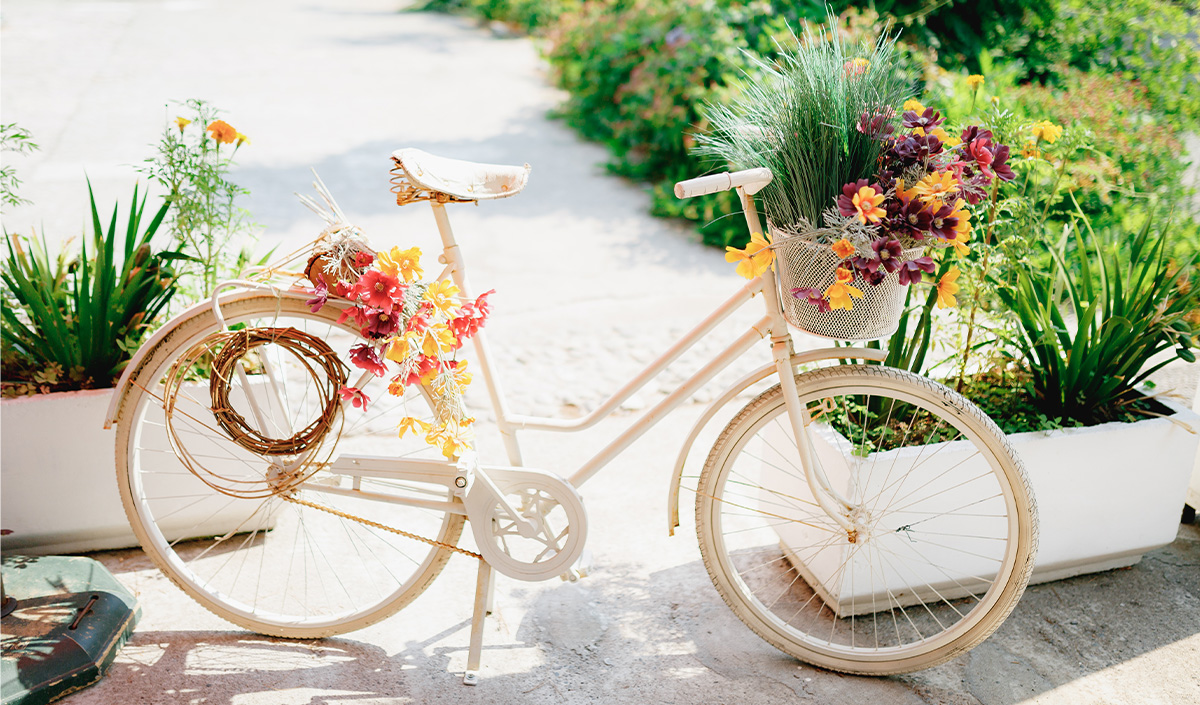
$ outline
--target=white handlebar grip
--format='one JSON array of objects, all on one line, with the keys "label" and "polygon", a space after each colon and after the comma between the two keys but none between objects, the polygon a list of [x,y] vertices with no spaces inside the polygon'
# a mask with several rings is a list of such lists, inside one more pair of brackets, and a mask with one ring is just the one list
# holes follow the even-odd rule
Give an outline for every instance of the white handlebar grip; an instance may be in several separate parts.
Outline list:
[{"label": "white handlebar grip", "polygon": [[678,182],[675,186],[674,192],[677,198],[683,199],[701,195],[705,195],[740,187],[744,187],[747,194],[753,195],[773,180],[773,173],[768,168],[756,168],[732,173],[727,172]]},{"label": "white handlebar grip", "polygon": [[724,191],[733,187],[729,172],[696,178],[676,183],[674,190],[676,197],[682,199]]}]

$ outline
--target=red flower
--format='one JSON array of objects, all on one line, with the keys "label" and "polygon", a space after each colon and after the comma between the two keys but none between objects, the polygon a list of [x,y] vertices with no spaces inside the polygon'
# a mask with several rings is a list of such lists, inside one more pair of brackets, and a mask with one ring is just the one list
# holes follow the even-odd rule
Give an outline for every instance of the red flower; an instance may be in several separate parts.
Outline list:
[{"label": "red flower", "polygon": [[385,364],[380,358],[374,346],[363,343],[360,343],[350,348],[350,359],[353,364],[361,369],[371,372],[377,376],[383,377],[387,370]]},{"label": "red flower", "polygon": [[395,333],[399,325],[399,317],[392,312],[380,310],[371,310],[368,315],[368,323],[366,327],[366,333],[369,337],[376,338],[380,338],[389,336]]},{"label": "red flower", "polygon": [[364,274],[350,292],[353,298],[362,298],[369,307],[390,312],[395,305],[403,298],[404,290],[398,278],[386,274],[377,270],[370,270]]},{"label": "red flower", "polygon": [[367,311],[356,305],[343,310],[337,321],[339,325],[344,323],[352,318],[360,329],[365,329],[369,322],[369,319]]},{"label": "red flower", "polygon": [[[437,370],[437,359],[422,354],[415,358],[413,366],[408,375],[404,378],[402,382],[404,386],[409,386],[421,383],[427,378],[431,377]],[[393,381],[401,381],[399,376]]]}]

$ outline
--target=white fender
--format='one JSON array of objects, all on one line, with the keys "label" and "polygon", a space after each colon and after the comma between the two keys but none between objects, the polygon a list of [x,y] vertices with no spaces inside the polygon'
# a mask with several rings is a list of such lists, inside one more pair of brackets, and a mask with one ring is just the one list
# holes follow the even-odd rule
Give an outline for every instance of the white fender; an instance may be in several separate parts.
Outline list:
[{"label": "white fender", "polygon": [[[668,532],[673,536],[676,528],[680,525],[679,512],[679,496],[681,487],[683,468],[689,455],[692,446],[704,427],[708,424],[718,411],[752,385],[776,373],[775,363],[769,363],[745,376],[733,384],[711,403],[694,425],[678,455],[673,472],[668,501]],[[883,362],[887,355],[887,350],[855,347],[844,347],[840,348],[822,348],[796,354],[791,357],[792,367],[821,360],[844,359],[863,359]]]}]

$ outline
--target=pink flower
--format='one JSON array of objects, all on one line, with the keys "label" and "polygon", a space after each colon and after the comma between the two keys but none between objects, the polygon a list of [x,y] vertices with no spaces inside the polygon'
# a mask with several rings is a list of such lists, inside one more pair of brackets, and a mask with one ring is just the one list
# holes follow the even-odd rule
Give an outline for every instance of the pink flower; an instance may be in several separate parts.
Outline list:
[{"label": "pink flower", "polygon": [[350,359],[353,364],[361,369],[371,372],[380,377],[384,376],[387,370],[385,364],[380,358],[374,346],[363,343],[360,343],[350,348]]},{"label": "pink flower", "polygon": [[404,289],[401,285],[399,279],[376,270],[370,270],[362,276],[351,292],[356,299],[362,298],[369,307],[390,312],[403,297]]},{"label": "pink flower", "polygon": [[353,387],[342,386],[339,390],[339,393],[343,402],[349,401],[355,408],[360,408],[365,412],[370,401],[369,397],[360,390]]},{"label": "pink flower", "polygon": [[320,279],[313,291],[315,297],[306,301],[307,305],[309,305],[313,313],[318,313],[322,307],[326,304],[329,293],[328,289],[323,279]]},{"label": "pink flower", "polygon": [[831,310],[829,302],[820,290],[813,288],[795,288],[790,291],[794,297],[802,301],[806,301],[811,304],[817,307],[819,312],[827,312]]}]

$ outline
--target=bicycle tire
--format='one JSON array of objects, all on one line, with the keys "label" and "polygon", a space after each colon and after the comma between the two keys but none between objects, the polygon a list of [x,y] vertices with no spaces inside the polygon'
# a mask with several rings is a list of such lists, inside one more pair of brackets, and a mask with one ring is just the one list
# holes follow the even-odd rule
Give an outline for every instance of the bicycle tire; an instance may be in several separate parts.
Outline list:
[{"label": "bicycle tire", "polygon": [[1024,591],[1037,551],[1037,511],[1027,474],[998,427],[970,401],[936,382],[901,370],[871,365],[841,365],[796,376],[800,399],[814,417],[809,429],[817,461],[855,509],[862,530],[852,537],[818,507],[805,483],[780,387],[776,385],[753,400],[726,426],[711,450],[697,485],[696,518],[700,550],[714,586],[736,615],[762,638],[790,655],[823,668],[862,675],[884,675],[914,671],[944,663],[980,643],[1004,622]]},{"label": "bicycle tire", "polygon": [[[146,552],[163,573],[208,611],[256,633],[290,638],[316,638],[349,632],[383,620],[417,598],[442,570],[461,534],[465,518],[459,514],[299,489],[293,497],[427,537],[443,545],[423,543],[324,510],[293,503],[273,494],[256,500],[228,496],[212,488],[177,460],[163,427],[163,379],[176,361],[199,340],[220,328],[211,311],[204,311],[182,322],[154,348],[134,376],[127,397],[123,400],[116,431],[117,484],[133,530]],[[411,391],[404,400],[388,396],[387,381],[351,368],[351,384],[358,382],[373,399],[367,411],[345,405],[335,451],[370,451],[374,455],[421,455],[431,450],[421,442],[401,441],[394,429],[400,414],[429,415],[424,397]],[[316,335],[345,360],[349,345],[360,340],[353,328],[336,324],[340,311],[331,305],[314,314],[302,299],[267,294],[246,296],[222,305],[229,326],[292,328]],[[181,392],[172,421],[182,441],[199,450],[198,463],[260,480],[272,458],[247,451],[217,429],[206,399],[208,388]],[[308,390],[290,395],[295,379],[286,366],[286,356],[269,349],[254,352],[285,359],[281,374],[289,384],[265,413],[271,424],[302,428],[316,410]],[[330,472],[327,465],[312,477],[311,482],[339,488],[350,487],[350,478]],[[360,489],[388,494],[396,491],[396,482],[363,478]],[[448,489],[435,485],[405,485],[434,499],[448,499]]]}]

